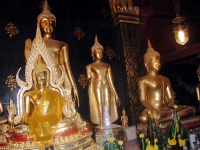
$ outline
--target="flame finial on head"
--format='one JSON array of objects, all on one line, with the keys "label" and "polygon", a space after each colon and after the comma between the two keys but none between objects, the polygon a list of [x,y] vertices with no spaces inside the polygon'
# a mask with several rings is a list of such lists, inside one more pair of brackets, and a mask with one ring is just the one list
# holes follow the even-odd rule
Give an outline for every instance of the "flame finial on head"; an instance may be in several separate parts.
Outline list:
[{"label": "flame finial on head", "polygon": [[148,48],[152,48],[152,46],[149,39],[148,40]]},{"label": "flame finial on head", "polygon": [[144,61],[146,65],[152,57],[155,56],[160,56],[160,54],[156,51],[154,50],[151,44],[149,38],[148,41],[148,47],[147,51],[144,55]]},{"label": "flame finial on head", "polygon": [[47,0],[45,0],[43,4],[43,11],[45,9],[49,9],[49,6]]},{"label": "flame finial on head", "polygon": [[52,16],[55,20],[56,23],[56,19],[55,15],[50,12],[48,2],[49,1],[45,0],[43,4],[43,9],[42,13],[38,15],[37,20],[38,24],[40,21],[41,17],[46,16],[47,17]]},{"label": "flame finial on head", "polygon": [[96,34],[95,36],[95,40],[94,44],[91,49],[92,54],[94,54],[94,50],[97,48],[102,48],[103,50],[103,46],[98,42],[98,38]]}]

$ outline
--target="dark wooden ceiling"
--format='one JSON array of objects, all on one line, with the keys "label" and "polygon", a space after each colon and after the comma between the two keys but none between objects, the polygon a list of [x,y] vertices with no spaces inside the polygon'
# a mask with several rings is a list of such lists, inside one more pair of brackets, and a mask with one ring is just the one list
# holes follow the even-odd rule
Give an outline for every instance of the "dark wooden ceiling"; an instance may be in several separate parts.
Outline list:
[{"label": "dark wooden ceiling", "polygon": [[134,2],[140,6],[140,18],[142,30],[143,44],[145,52],[147,48],[147,39],[149,38],[151,42],[154,49],[158,51],[161,55],[161,60],[163,64],[168,63],[194,64],[200,64],[200,58],[198,57],[200,52],[200,0],[179,0],[180,4],[180,15],[186,17],[185,21],[189,26],[189,41],[183,46],[176,43],[173,33],[173,26],[172,21],[175,17],[174,9],[172,0],[139,0]]}]

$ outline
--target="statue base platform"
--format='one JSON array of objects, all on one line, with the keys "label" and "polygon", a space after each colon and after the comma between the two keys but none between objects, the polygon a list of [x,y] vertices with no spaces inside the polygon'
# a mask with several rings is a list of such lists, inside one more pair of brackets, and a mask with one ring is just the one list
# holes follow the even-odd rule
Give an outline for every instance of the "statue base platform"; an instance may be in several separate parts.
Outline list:
[{"label": "statue base platform", "polygon": [[[107,139],[107,137],[114,136],[115,138],[115,139],[119,140],[119,131],[123,130],[122,129],[122,126],[120,125],[114,124],[112,124],[108,126],[96,126],[95,129],[95,138],[97,146],[97,150],[104,150],[104,143]],[[112,131],[111,133],[114,135],[110,135],[110,131]]]},{"label": "statue base platform", "polygon": [[[79,150],[77,149],[86,150],[96,150],[97,148],[96,144],[92,138],[91,139],[92,132],[89,130],[84,130],[82,131],[80,130],[75,129],[73,130],[57,134],[54,135],[53,140],[53,144],[50,146],[55,150]],[[9,137],[7,137],[7,143],[0,143],[0,149],[5,149],[14,150],[18,149],[35,150],[40,150],[41,148],[35,146],[32,138],[29,138],[25,135],[12,135]]]},{"label": "statue base platform", "polygon": [[[192,117],[184,118],[179,121],[186,127],[186,129],[190,130],[188,129],[194,129],[200,127],[200,116],[194,116]],[[140,130],[147,129],[147,124],[142,124],[141,122],[138,126],[137,124],[137,130],[142,131]],[[168,125],[168,124],[172,122],[165,122],[167,123],[162,123],[162,128],[165,129]]]}]

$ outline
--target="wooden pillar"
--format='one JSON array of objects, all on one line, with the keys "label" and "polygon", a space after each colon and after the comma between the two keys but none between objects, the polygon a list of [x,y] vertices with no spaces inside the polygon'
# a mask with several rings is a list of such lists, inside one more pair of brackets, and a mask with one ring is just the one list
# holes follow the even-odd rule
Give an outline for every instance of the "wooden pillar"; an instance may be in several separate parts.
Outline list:
[{"label": "wooden pillar", "polygon": [[[138,7],[128,6],[127,2],[125,6],[116,1],[110,0],[111,11],[114,18],[115,27],[116,47],[117,52],[118,50],[120,65],[120,71],[121,79],[123,90],[123,100],[121,101],[125,102],[124,106],[126,110],[127,114],[129,118],[129,125],[134,125],[139,124],[139,116],[141,112],[142,112],[144,108],[141,104],[139,99],[138,86],[138,79],[146,73],[146,70],[144,66],[143,56],[142,43],[141,31],[139,21],[139,9]],[[127,1],[125,0],[122,2]]]}]

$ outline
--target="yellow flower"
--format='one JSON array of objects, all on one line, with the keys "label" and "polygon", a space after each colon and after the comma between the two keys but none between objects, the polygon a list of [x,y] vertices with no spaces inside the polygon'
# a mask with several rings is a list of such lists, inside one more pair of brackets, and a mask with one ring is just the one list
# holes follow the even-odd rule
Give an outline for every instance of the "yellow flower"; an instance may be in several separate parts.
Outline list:
[{"label": "yellow flower", "polygon": [[179,107],[176,105],[174,105],[174,108],[177,109]]},{"label": "yellow flower", "polygon": [[158,146],[157,145],[151,146],[152,145],[147,145],[147,148],[145,149],[150,150],[158,150]]},{"label": "yellow flower", "polygon": [[154,142],[157,143],[158,141],[157,137],[156,139],[155,137]]},{"label": "yellow flower", "polygon": [[181,137],[179,133],[178,137],[180,140]]},{"label": "yellow flower", "polygon": [[158,150],[158,145],[154,145],[153,150]]},{"label": "yellow flower", "polygon": [[180,148],[181,147],[185,145],[186,145],[186,140],[184,140],[178,139],[179,143]]},{"label": "yellow flower", "polygon": [[108,136],[107,141],[112,142],[114,142],[115,138],[113,137],[109,137]]},{"label": "yellow flower", "polygon": [[170,140],[169,138],[168,140],[168,144],[172,146],[175,145],[176,145],[177,141],[174,139]]},{"label": "yellow flower", "polygon": [[147,150],[153,150],[153,146],[149,145],[147,145]]},{"label": "yellow flower", "polygon": [[118,145],[122,146],[123,145],[123,141],[119,140],[118,143]]},{"label": "yellow flower", "polygon": [[144,138],[144,134],[140,134],[139,136],[140,138]]},{"label": "yellow flower", "polygon": [[146,140],[146,143],[150,142],[149,141],[148,137]]},{"label": "yellow flower", "polygon": [[151,110],[148,110],[148,114],[151,114]]}]

